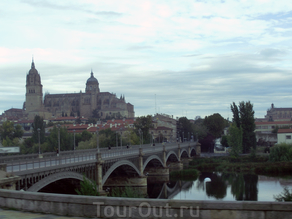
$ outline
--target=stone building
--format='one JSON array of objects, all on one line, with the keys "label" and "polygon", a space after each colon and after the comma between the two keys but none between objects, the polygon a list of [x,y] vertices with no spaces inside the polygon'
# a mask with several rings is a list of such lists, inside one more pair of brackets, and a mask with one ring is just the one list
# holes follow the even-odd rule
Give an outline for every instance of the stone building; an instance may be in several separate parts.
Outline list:
[{"label": "stone building", "polygon": [[267,110],[267,115],[265,117],[265,121],[290,121],[292,118],[292,108],[278,108],[274,107],[274,104],[271,104],[271,108]]},{"label": "stone building", "polygon": [[35,115],[39,115],[46,119],[50,119],[51,117],[70,116],[75,116],[92,117],[94,111],[102,119],[109,117],[132,118],[134,117],[134,107],[131,103],[126,103],[124,95],[117,99],[116,95],[108,92],[100,92],[99,83],[97,79],[94,76],[92,70],[90,78],[86,81],[85,94],[81,91],[78,93],[54,94],[46,93],[43,100],[43,86],[41,83],[41,79],[40,75],[35,67],[34,61],[32,61],[31,68],[28,73],[26,80],[26,99],[23,108],[27,117],[32,120]]},{"label": "stone building", "polygon": [[168,115],[164,114],[157,114],[153,116],[153,122],[152,120],[153,126],[154,127],[149,130],[152,135],[154,139],[158,139],[161,134],[164,138],[163,140],[166,141],[171,142],[175,142],[176,140],[176,132],[177,128],[176,124],[177,120],[173,119],[173,116]]}]

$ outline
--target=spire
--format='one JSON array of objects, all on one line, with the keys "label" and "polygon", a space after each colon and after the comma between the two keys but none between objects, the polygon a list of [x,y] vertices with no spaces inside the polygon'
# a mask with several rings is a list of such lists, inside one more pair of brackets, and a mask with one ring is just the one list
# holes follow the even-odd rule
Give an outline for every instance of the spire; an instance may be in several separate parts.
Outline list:
[{"label": "spire", "polygon": [[94,77],[93,74],[92,68],[91,70],[91,77]]},{"label": "spire", "polygon": [[34,69],[35,69],[34,59],[32,55],[32,61],[31,68]]}]

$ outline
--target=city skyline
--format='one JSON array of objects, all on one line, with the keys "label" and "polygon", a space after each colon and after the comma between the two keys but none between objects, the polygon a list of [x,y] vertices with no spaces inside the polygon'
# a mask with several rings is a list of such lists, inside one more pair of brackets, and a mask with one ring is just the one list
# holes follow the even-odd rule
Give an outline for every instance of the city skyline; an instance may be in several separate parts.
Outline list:
[{"label": "city skyline", "polygon": [[73,93],[84,92],[86,80],[90,77],[91,68],[99,83],[101,92],[109,92],[125,96],[126,101],[134,105],[136,117],[151,114],[163,113],[177,117],[185,116],[192,120],[197,116],[204,117],[218,112],[225,118],[232,118],[230,107],[231,102],[249,101],[254,105],[255,117],[262,119],[273,102],[275,107],[292,107],[291,72],[291,40],[292,2],[271,0],[243,1],[168,1],[147,1],[139,2],[110,0],[106,2],[100,1],[42,1],[17,0],[0,2],[1,29],[0,40],[0,70],[1,74],[0,89],[0,114],[11,108],[22,108],[25,97],[25,81],[33,56],[36,68],[41,76],[44,94]]}]

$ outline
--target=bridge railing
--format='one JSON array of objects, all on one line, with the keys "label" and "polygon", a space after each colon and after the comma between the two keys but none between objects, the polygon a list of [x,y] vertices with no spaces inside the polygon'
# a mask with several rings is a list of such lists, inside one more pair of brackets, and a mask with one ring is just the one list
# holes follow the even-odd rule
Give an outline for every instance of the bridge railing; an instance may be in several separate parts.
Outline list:
[{"label": "bridge railing", "polygon": [[[77,153],[68,153],[65,156],[65,152],[62,156],[56,156],[56,154],[53,156],[41,158],[28,159],[24,160],[12,160],[9,162],[7,162],[7,172],[17,172],[24,171],[41,168],[48,167],[65,164],[75,163],[93,160],[96,160],[96,155],[97,149],[91,149],[89,150],[84,150]],[[153,153],[153,151],[163,151],[163,144],[156,144],[154,147],[149,145],[136,145],[128,147],[127,146],[117,147],[109,149],[107,148],[103,148],[100,150],[102,159],[107,160],[117,157],[125,156],[130,155],[138,155],[140,146],[142,149],[143,153]],[[172,144],[166,144],[165,146],[167,150],[177,148],[178,145],[176,143]],[[185,147],[189,145],[189,143],[180,143],[181,147]]]},{"label": "bridge railing", "polygon": [[96,158],[96,154],[94,153],[90,153],[92,154],[76,154],[65,156],[41,158],[38,158],[30,160],[22,161],[24,160],[18,161],[13,161],[7,164],[6,171],[9,172],[16,172],[25,171],[42,168],[60,165],[64,164],[68,164],[82,162],[86,161],[95,160]]}]

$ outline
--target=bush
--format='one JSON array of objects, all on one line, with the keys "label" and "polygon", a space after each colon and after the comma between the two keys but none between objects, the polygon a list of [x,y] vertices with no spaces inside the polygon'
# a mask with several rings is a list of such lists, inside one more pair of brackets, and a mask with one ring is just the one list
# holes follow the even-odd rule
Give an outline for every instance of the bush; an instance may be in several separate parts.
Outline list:
[{"label": "bush", "polygon": [[76,191],[78,195],[94,196],[98,196],[99,194],[96,182],[94,181],[89,180],[84,177],[86,176],[83,176],[83,181],[80,182],[80,186],[81,186],[80,190],[76,189],[75,191]]},{"label": "bush", "polygon": [[123,188],[119,187],[113,188],[109,195],[110,196],[114,197],[118,197],[135,198],[142,198],[146,197],[142,194],[141,195],[138,188],[135,188],[127,186]]},{"label": "bush", "polygon": [[288,188],[286,187],[285,187],[283,192],[281,194],[273,196],[276,201],[283,202],[283,201],[287,202],[291,202],[292,200],[292,193],[290,193]]},{"label": "bush", "polygon": [[280,161],[291,161],[292,159],[292,145],[290,144],[282,143],[272,147],[270,150],[269,161],[275,162]]}]

